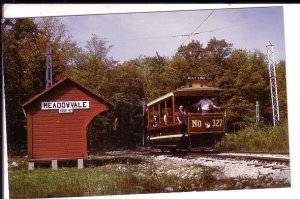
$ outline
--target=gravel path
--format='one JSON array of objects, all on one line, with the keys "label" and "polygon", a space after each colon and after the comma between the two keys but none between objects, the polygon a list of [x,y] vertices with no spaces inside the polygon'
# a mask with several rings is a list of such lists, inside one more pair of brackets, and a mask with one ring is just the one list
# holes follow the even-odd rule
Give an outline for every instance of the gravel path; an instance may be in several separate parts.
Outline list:
[{"label": "gravel path", "polygon": [[152,156],[153,162],[158,168],[158,173],[165,173],[179,176],[183,178],[189,178],[195,176],[199,170],[201,168],[196,166],[199,165],[219,168],[224,174],[218,177],[223,178],[249,178],[256,179],[264,176],[271,179],[275,181],[281,181],[290,182],[291,179],[290,174],[290,170],[288,166],[283,164],[278,163],[266,164],[251,160],[252,161],[238,160],[224,160],[202,157],[196,157],[192,159],[188,159],[177,157],[172,157],[165,155],[161,155],[157,156]]}]

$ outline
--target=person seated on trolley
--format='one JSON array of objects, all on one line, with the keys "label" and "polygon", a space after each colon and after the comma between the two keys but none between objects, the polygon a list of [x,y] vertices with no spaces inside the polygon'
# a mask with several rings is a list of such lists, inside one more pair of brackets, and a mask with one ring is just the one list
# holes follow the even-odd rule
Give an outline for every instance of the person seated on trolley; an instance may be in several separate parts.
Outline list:
[{"label": "person seated on trolley", "polygon": [[212,107],[213,108],[218,109],[220,109],[220,107],[216,106],[211,99],[208,99],[207,94],[205,94],[203,95],[203,99],[201,99],[198,103],[198,112],[200,112],[200,109],[202,113],[207,113],[211,112]]},{"label": "person seated on trolley", "polygon": [[164,125],[168,125],[168,120],[169,114],[168,110],[165,110],[165,114],[163,116]]},{"label": "person seated on trolley", "polygon": [[153,127],[158,127],[160,125],[158,117],[156,115],[154,116],[154,120],[152,126]]}]

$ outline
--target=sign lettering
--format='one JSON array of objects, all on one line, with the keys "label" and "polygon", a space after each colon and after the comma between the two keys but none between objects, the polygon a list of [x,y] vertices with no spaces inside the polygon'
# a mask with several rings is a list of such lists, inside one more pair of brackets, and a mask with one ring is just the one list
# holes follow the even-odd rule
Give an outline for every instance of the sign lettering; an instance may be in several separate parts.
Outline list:
[{"label": "sign lettering", "polygon": [[208,79],[204,76],[188,76],[187,79],[188,81],[195,80],[206,80]]},{"label": "sign lettering", "polygon": [[55,102],[41,102],[41,110],[59,110],[59,113],[73,113],[73,110],[76,109],[88,109],[90,108],[89,103],[89,101],[59,101]]},{"label": "sign lettering", "polygon": [[192,120],[192,127],[201,127],[202,125],[202,121],[200,120]]},{"label": "sign lettering", "polygon": [[223,123],[223,119],[213,119],[212,122],[213,122],[212,126],[215,127],[222,127]]}]

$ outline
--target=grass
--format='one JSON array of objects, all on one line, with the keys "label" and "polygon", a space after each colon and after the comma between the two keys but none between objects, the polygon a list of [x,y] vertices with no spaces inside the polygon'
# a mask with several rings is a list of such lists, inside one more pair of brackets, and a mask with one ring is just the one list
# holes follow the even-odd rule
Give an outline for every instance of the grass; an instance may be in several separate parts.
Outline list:
[{"label": "grass", "polygon": [[246,151],[257,152],[280,153],[289,153],[288,127],[287,123],[283,123],[274,128],[275,127],[269,126],[251,126],[247,127],[243,130],[234,134],[226,134],[222,141],[225,148],[230,149],[236,151]]},{"label": "grass", "polygon": [[[14,199],[23,198],[71,197],[90,196],[113,195],[136,194],[154,193],[175,192],[199,191],[232,189],[236,189],[235,185],[237,181],[242,181],[243,187],[258,188],[266,188],[265,184],[269,183],[266,179],[233,179],[235,178],[226,179],[218,178],[223,173],[217,168],[213,168],[197,165],[199,172],[192,177],[184,178],[174,175],[168,175],[166,172],[158,173],[154,164],[144,162],[139,164],[122,164],[118,163],[114,164],[109,164],[92,168],[76,169],[78,168],[60,168],[56,171],[49,168],[45,168],[32,170],[27,170],[26,160],[20,158],[8,160],[11,162],[16,161],[23,163],[18,167],[9,169],[9,180],[10,198]],[[285,187],[290,185],[286,183],[278,184],[271,183],[268,187]]]},{"label": "grass", "polygon": [[118,163],[114,164],[109,164],[92,168],[79,169],[75,168],[60,168],[56,171],[49,168],[36,169],[31,171],[27,170],[26,160],[21,158],[14,158],[9,160],[9,164],[15,161],[19,163],[19,167],[9,169],[9,180],[10,198],[16,199],[21,198],[73,197],[82,196],[89,196],[135,194],[173,192],[200,191],[211,190],[218,182],[215,176],[220,172],[218,169],[199,166],[199,173],[194,178],[184,178],[174,175],[170,175],[163,173],[158,174],[155,165],[145,162],[138,164],[132,164],[128,163],[122,164]]},{"label": "grass", "polygon": [[172,187],[173,191],[189,191],[194,189],[203,190],[210,188],[212,186],[215,179],[210,173],[210,169],[206,168],[199,178],[193,179],[185,179],[175,176],[170,176],[165,174],[157,175],[154,167],[150,165],[146,166],[141,165],[119,164],[112,164],[93,168],[87,168],[79,170],[76,168],[65,168],[56,170],[46,169],[38,169],[30,171],[25,168],[15,169],[9,169],[9,186],[11,198],[54,197],[88,196],[103,195],[133,194],[142,193],[157,193],[166,192],[165,187]]}]

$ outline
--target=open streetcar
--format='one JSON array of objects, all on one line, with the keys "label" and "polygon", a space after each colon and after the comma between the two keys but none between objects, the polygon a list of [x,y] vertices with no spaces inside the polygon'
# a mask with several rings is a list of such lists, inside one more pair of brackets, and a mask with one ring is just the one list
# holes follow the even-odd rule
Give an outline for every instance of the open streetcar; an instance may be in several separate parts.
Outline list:
[{"label": "open streetcar", "polygon": [[[215,104],[219,104],[219,97],[223,89],[220,88],[210,87],[206,85],[207,82],[205,78],[196,76],[198,77],[189,77],[185,86],[181,87],[162,96],[152,101],[147,104],[148,123],[147,130],[147,140],[152,147],[161,149],[163,151],[167,149],[174,151],[177,149],[186,149],[190,150],[195,149],[210,149],[216,145],[216,143],[220,142],[225,133],[226,125],[226,113],[223,111],[217,110],[219,111],[214,110],[206,113],[199,111],[198,102],[205,96],[209,96]],[[186,112],[187,124],[185,130],[182,130],[182,124],[179,124],[177,116],[179,108],[182,104]]]}]

